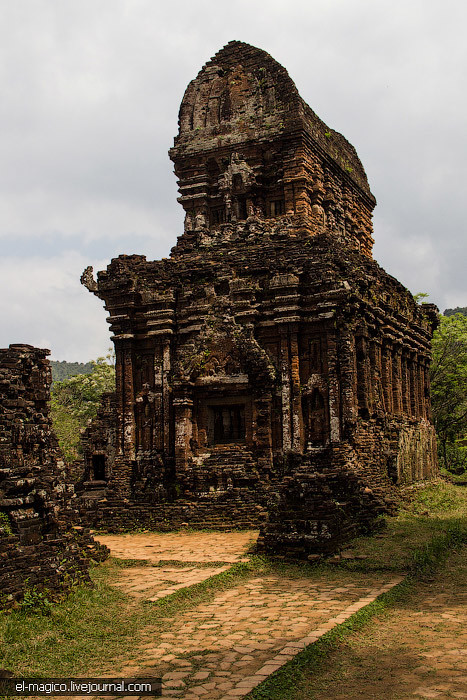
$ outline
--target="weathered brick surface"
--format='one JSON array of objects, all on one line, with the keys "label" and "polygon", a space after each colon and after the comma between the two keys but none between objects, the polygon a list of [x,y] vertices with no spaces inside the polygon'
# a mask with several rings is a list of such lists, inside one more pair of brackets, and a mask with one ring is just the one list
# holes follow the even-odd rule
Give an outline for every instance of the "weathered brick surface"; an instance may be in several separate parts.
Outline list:
[{"label": "weathered brick surface", "polygon": [[[428,370],[435,308],[417,305],[409,292],[372,259],[372,212],[375,202],[356,152],[344,138],[322,123],[301,98],[285,70],[263,51],[232,41],[209,62],[187,88],[180,110],[179,133],[170,152],[179,181],[181,203],[185,211],[185,230],[167,260],[149,261],[141,255],[119,255],[95,280],[89,267],[81,281],[106,304],[116,351],[115,411],[107,410],[107,447],[89,432],[86,447],[87,475],[86,505],[91,503],[94,521],[109,521],[113,528],[140,517],[150,522],[231,523],[254,525],[271,509],[270,530],[279,538],[280,522],[272,523],[279,512],[302,512],[294,530],[329,532],[327,549],[344,535],[368,527],[377,511],[386,510],[397,484],[431,476],[437,469],[430,412]],[[337,518],[323,518],[325,500],[345,514],[346,526]],[[352,485],[351,505],[340,508],[341,492],[347,482]],[[93,471],[106,478],[92,491]],[[303,549],[303,539],[297,538],[297,551]]]},{"label": "weathered brick surface", "polygon": [[106,550],[95,543],[86,531],[74,529],[70,526],[73,486],[66,483],[66,477],[56,438],[52,430],[48,408],[49,390],[51,379],[50,365],[46,357],[49,352],[26,345],[12,345],[7,349],[0,350],[0,510],[2,517],[0,524],[0,606],[9,607],[22,597],[25,590],[35,587],[56,591],[82,580],[88,581],[89,556],[105,557]]}]

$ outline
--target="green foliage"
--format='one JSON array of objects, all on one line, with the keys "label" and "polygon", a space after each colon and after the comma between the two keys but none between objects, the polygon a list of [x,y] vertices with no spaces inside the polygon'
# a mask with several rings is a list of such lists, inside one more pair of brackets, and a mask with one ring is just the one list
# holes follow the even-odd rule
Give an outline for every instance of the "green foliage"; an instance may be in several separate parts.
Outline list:
[{"label": "green foliage", "polygon": [[92,363],[93,369],[90,374],[73,376],[62,382],[58,382],[53,391],[53,397],[63,405],[69,408],[77,418],[87,419],[95,417],[100,400],[101,395],[106,392],[114,390],[115,375],[114,368],[106,362],[105,358],[100,358]]},{"label": "green foliage", "polygon": [[8,516],[6,512],[0,511],[0,536],[2,535],[7,536],[12,534],[12,531],[10,521]]},{"label": "green foliage", "polygon": [[21,602],[21,612],[28,614],[32,614],[51,615],[52,605],[49,599],[47,590],[40,590],[35,587],[26,590],[22,601]]},{"label": "green foliage", "polygon": [[456,440],[452,442],[448,441],[444,442],[438,436],[438,449],[441,468],[441,473],[451,479],[458,477],[462,480],[466,479],[467,465],[467,448],[465,439],[460,440]]},{"label": "green foliage", "polygon": [[54,385],[51,394],[51,413],[56,433],[66,461],[70,463],[78,458],[80,443],[79,439],[81,430],[86,427],[88,421],[96,416],[102,394],[115,390],[115,371],[113,366],[108,363],[108,358],[100,358],[92,362],[92,372],[88,374],[79,374]]},{"label": "green foliage", "polygon": [[86,363],[59,361],[50,361],[53,382],[63,381],[73,376],[80,374],[90,374],[93,370],[93,363],[91,362]]},{"label": "green foliage", "polygon": [[456,307],[453,309],[446,309],[444,312],[444,316],[448,317],[456,314],[460,314],[466,316],[467,316],[467,307]]},{"label": "green foliage", "polygon": [[448,483],[440,481],[426,486],[418,490],[415,496],[411,501],[407,509],[410,512],[419,515],[429,513],[431,517],[443,517],[447,515],[453,518],[461,518],[467,510],[467,495],[465,491]]},{"label": "green foliage", "polygon": [[431,370],[432,404],[434,424],[436,428],[439,444],[441,465],[451,471],[459,461],[459,455],[455,449],[457,440],[467,435],[467,317],[460,314],[456,314],[448,317],[441,317],[439,327],[433,336],[433,356]]}]

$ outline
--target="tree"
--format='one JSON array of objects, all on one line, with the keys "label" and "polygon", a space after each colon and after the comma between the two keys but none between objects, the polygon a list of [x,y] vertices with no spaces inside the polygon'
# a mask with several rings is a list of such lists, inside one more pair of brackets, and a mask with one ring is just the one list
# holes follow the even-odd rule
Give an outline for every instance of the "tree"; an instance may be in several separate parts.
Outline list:
[{"label": "tree", "polygon": [[108,361],[110,356],[106,358],[101,357],[92,362],[92,371],[88,374],[79,374],[63,381],[54,383],[51,393],[51,414],[54,425],[66,462],[71,463],[80,456],[80,434],[90,420],[96,416],[102,394],[115,390],[115,369]]},{"label": "tree", "polygon": [[456,307],[453,309],[445,309],[444,314],[444,316],[451,316],[457,314],[461,314],[465,316],[467,316],[467,307]]},{"label": "tree", "polygon": [[93,370],[93,366],[92,362],[84,363],[61,361],[55,361],[51,360],[50,362],[53,382],[59,382],[79,374],[90,374]]},{"label": "tree", "polygon": [[440,325],[433,337],[433,355],[431,369],[431,392],[434,424],[437,432],[441,462],[446,469],[455,470],[459,457],[463,457],[461,448],[456,441],[467,436],[467,316],[456,314],[448,317],[441,316]]}]

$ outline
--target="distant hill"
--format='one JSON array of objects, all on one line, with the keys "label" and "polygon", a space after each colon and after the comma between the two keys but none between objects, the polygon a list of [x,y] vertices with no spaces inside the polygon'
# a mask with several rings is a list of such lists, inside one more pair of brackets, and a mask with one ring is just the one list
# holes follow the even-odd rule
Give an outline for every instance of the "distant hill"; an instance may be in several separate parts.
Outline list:
[{"label": "distant hill", "polygon": [[451,316],[457,314],[461,314],[465,316],[467,316],[467,307],[457,307],[453,309],[445,309],[444,314],[444,316]]},{"label": "distant hill", "polygon": [[58,361],[50,361],[53,382],[58,382],[79,374],[89,374],[93,371],[93,366],[91,362],[85,363]]}]

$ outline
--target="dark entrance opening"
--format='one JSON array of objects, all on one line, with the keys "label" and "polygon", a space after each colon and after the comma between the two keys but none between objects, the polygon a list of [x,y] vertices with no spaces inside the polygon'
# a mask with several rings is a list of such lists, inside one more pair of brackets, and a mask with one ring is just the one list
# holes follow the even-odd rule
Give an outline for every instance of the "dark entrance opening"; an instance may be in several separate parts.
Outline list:
[{"label": "dark entrance opening", "polygon": [[211,406],[213,425],[213,436],[215,444],[242,441],[245,439],[245,405],[237,404],[232,405],[227,405]]},{"label": "dark entrance opening", "polygon": [[237,204],[238,210],[237,215],[239,220],[246,220],[247,218],[247,206],[246,197],[244,196],[238,196],[237,200]]},{"label": "dark entrance opening", "polygon": [[392,483],[396,484],[399,482],[399,478],[397,464],[397,457],[396,455],[388,457],[387,462],[387,470],[388,476]]},{"label": "dark entrance opening", "polygon": [[105,472],[105,455],[101,454],[92,455],[92,460],[93,480],[100,481],[105,481],[106,477]]},{"label": "dark entrance opening", "polygon": [[304,401],[303,407],[306,430],[307,441],[313,446],[321,446],[326,444],[329,438],[329,434],[328,411],[326,402],[319,390],[315,388],[311,396]]}]

